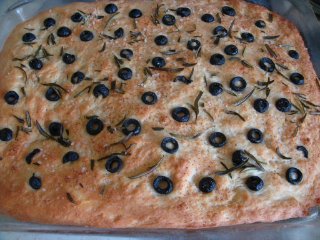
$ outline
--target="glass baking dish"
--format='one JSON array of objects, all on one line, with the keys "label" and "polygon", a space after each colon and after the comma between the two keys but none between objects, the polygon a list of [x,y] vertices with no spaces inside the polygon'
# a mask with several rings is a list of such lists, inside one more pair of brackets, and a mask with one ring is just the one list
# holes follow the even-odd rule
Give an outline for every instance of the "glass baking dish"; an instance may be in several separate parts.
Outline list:
[{"label": "glass baking dish", "polygon": [[[288,239],[292,240],[301,239],[320,239],[320,221],[319,208],[317,207],[310,210],[309,216],[305,218],[293,219],[271,223],[258,223],[217,228],[193,230],[173,229],[100,229],[85,227],[45,225],[30,223],[20,222],[5,216],[0,216],[0,240],[22,239],[26,240],[45,239],[64,239],[64,238],[81,240],[84,239],[131,239],[133,238],[146,239],[217,239],[221,240],[228,239],[235,239],[239,240],[246,239]],[[292,21],[299,29],[302,34],[312,59],[314,67],[318,75],[320,75],[320,25],[315,16],[310,5],[307,0],[247,0],[250,2],[263,5]],[[0,18],[0,47],[1,49],[9,34],[17,24],[30,18],[45,10],[58,6],[69,4],[80,0],[20,0],[10,6]],[[11,0],[0,0],[0,10],[3,5]],[[92,2],[95,0],[82,0],[84,2]]]}]

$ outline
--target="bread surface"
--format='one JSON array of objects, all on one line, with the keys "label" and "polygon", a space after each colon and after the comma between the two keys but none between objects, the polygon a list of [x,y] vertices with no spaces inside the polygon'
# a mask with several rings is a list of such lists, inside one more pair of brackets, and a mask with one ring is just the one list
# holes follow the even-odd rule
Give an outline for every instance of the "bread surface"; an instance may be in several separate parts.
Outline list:
[{"label": "bread surface", "polygon": [[[42,223],[76,225],[110,228],[204,228],[256,222],[269,222],[307,215],[310,208],[319,204],[320,134],[319,108],[313,105],[320,104],[319,83],[300,33],[294,25],[280,16],[260,6],[234,0],[174,1],[121,1],[112,2],[118,6],[118,14],[106,14],[105,8],[109,1],[100,1],[93,3],[76,3],[47,11],[17,26],[7,40],[1,53],[0,86],[1,107],[0,128],[10,128],[13,133],[11,141],[0,141],[0,212],[21,220]],[[221,162],[228,168],[233,168],[232,156],[235,150],[247,150],[261,163],[250,158],[246,168],[235,169],[230,175],[220,173],[226,170]],[[167,194],[158,194],[152,185],[157,176],[165,176],[172,180],[173,190]],[[272,81],[268,98],[269,110],[259,114],[254,108],[254,101],[259,98],[265,99],[267,91],[261,82]],[[139,135],[124,135],[122,125],[124,119],[137,119],[142,126]],[[68,146],[50,135],[48,127],[51,122],[63,123],[63,139],[72,143]],[[106,170],[106,162],[111,155],[117,155],[123,162],[123,168],[114,174]],[[87,134],[86,125],[91,118],[100,119],[104,125],[103,130],[96,135]],[[190,117],[189,122],[179,122],[173,119],[172,112],[177,106],[189,109]],[[292,166],[303,173],[303,180],[295,186],[287,181],[286,172]],[[160,148],[164,137],[173,137],[180,147],[173,155]],[[213,147],[207,138],[214,132],[222,132],[228,141],[223,147]],[[203,177],[211,177],[217,184],[212,192],[204,193],[199,190],[199,183]],[[245,78],[247,85],[241,93],[230,89],[230,80],[238,76]],[[260,191],[251,191],[246,183],[250,176],[258,176],[265,184]],[[247,138],[247,133],[254,127],[263,133],[263,143],[253,144]],[[277,68],[270,74],[260,68],[259,61],[265,57],[272,59]],[[276,103],[279,98],[286,98],[298,108],[293,107],[286,113],[277,110]],[[145,105],[141,99],[142,94],[150,91],[156,93],[158,101],[152,105]],[[95,96],[93,90],[98,81],[109,89],[108,97]],[[213,97],[208,88],[213,82],[222,83],[224,92]],[[5,96],[8,91],[15,91],[19,96],[18,103],[11,105],[6,103]],[[229,35],[218,40],[213,31],[219,24],[229,30]],[[61,95],[59,101],[48,101],[45,96],[50,86]],[[218,52],[226,58],[223,65],[212,65],[209,58]],[[289,80],[292,72],[304,75],[304,85],[296,85]],[[119,68],[132,69],[132,78],[125,81],[118,76]],[[78,152],[79,160],[63,163],[63,156],[70,151]],[[71,77],[77,71],[83,72],[87,78],[78,84],[72,84]],[[162,17],[166,14],[174,15],[177,23],[171,27],[163,24]],[[188,50],[187,45],[192,38],[201,42],[201,51]],[[238,47],[238,54],[230,57],[223,51],[230,43]],[[163,57],[166,63],[164,68],[157,69],[152,64],[153,57]],[[94,37],[90,42],[80,41],[80,34],[86,30],[92,31]],[[63,25],[73,30],[69,37],[58,37],[57,32]],[[168,37],[168,45],[157,46],[154,40],[159,34]],[[41,189],[34,190],[29,183],[31,176],[41,179]],[[28,31],[37,37],[31,44],[24,43],[21,38]],[[44,66],[39,70],[32,69],[29,63],[34,58],[40,59]],[[191,10],[191,16],[181,17],[175,9],[185,6]],[[120,56],[121,49],[132,49],[133,55],[130,61]],[[225,6],[231,6],[236,12],[236,16],[228,16],[220,11]],[[254,42],[249,43],[240,38],[243,31],[254,35]],[[65,53],[74,54],[75,62],[68,65],[62,60]],[[56,25],[45,29],[43,23],[48,16],[56,20]],[[128,15],[132,9],[140,9],[143,15],[135,20]],[[203,22],[200,17],[207,13],[213,14],[215,21],[210,23]],[[73,22],[70,17],[81,10],[82,22]],[[28,165],[26,158],[35,148],[40,150]],[[114,40],[114,31],[123,27],[124,36]],[[289,50],[296,50],[301,57],[297,60],[288,55]],[[175,80],[178,75],[193,81],[188,84]],[[267,25],[262,30],[254,24],[262,19]],[[309,154],[307,159],[297,146],[304,146]],[[49,136],[39,132],[40,126]],[[243,119],[229,111],[239,113]],[[237,105],[247,95],[247,100]],[[156,13],[157,3],[159,7],[158,17]]]}]

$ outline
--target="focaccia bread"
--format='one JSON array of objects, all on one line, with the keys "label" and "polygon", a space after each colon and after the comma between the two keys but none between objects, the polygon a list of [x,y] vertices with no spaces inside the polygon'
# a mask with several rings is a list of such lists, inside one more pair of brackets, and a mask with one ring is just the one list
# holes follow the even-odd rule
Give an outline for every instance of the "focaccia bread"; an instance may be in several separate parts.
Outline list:
[{"label": "focaccia bread", "polygon": [[158,228],[202,228],[254,222],[268,222],[307,215],[311,207],[316,206],[320,200],[319,112],[320,86],[302,38],[295,26],[278,15],[262,7],[238,0],[122,1],[113,2],[77,3],[47,11],[17,26],[6,42],[1,53],[0,86],[1,106],[0,127],[0,213],[31,222],[119,228],[137,227]]}]

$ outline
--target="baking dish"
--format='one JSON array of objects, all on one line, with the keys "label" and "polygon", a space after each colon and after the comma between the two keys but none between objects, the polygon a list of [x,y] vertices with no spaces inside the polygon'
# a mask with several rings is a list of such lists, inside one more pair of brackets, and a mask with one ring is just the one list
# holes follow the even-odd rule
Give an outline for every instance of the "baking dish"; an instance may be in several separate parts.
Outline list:
[{"label": "baking dish", "polygon": [[[133,237],[146,239],[151,238],[178,238],[183,239],[188,238],[192,239],[197,238],[238,239],[251,239],[255,238],[272,239],[300,239],[303,237],[309,239],[320,239],[318,208],[311,211],[309,218],[291,220],[274,223],[261,223],[212,229],[198,230],[170,230],[118,229],[99,229],[79,227],[57,226],[52,226],[17,222],[4,217],[0,222],[0,239],[12,239],[12,236],[23,236],[24,239],[32,239],[36,238],[40,239],[49,238],[47,234],[59,234],[57,235],[52,235],[51,239],[58,239],[65,234],[73,234],[74,239],[81,239],[85,237],[87,239],[96,239],[100,236],[123,238]],[[319,75],[320,71],[319,57],[320,55],[320,46],[316,44],[320,36],[320,27],[313,14],[311,8],[306,1],[296,0],[272,0],[268,1],[263,1],[264,5],[269,7],[274,11],[293,21],[299,28],[303,35],[310,52],[315,69]],[[76,1],[66,0],[57,0],[53,1],[45,0],[22,0],[11,6],[3,17],[0,23],[2,31],[0,35],[0,44],[2,45],[8,34],[16,24],[29,18],[46,9],[71,3]],[[262,1],[250,1],[254,2],[262,4]]]}]

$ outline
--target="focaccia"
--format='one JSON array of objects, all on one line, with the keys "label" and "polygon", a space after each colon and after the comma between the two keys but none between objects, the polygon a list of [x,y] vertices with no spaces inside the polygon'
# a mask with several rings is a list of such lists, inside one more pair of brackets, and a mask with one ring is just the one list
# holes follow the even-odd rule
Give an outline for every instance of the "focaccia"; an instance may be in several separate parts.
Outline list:
[{"label": "focaccia", "polygon": [[108,228],[203,228],[257,222],[269,222],[296,217],[306,216],[311,208],[319,203],[320,174],[319,138],[320,86],[302,37],[294,25],[280,16],[260,6],[237,0],[170,0],[156,1],[144,0],[130,1],[121,0],[112,2],[76,3],[47,11],[17,26],[7,40],[1,52],[0,87],[1,110],[0,123],[0,212],[20,220],[41,223],[79,225]]}]

